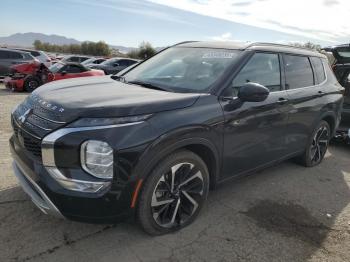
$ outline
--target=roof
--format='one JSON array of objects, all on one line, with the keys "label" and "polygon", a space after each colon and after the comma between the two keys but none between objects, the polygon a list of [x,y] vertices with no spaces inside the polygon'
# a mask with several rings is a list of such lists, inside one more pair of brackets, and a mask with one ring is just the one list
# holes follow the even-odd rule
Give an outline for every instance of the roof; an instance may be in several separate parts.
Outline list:
[{"label": "roof", "polygon": [[325,56],[318,52],[305,48],[298,47],[287,45],[272,43],[265,43],[261,42],[251,43],[246,42],[226,41],[190,41],[186,42],[180,43],[175,46],[191,47],[196,48],[216,48],[221,49],[244,50],[253,50],[268,51],[288,53],[320,57],[325,58]]},{"label": "roof", "polygon": [[6,47],[2,48],[0,46],[0,50],[8,51],[12,51],[23,54],[27,54],[30,53],[19,49],[7,48]]}]

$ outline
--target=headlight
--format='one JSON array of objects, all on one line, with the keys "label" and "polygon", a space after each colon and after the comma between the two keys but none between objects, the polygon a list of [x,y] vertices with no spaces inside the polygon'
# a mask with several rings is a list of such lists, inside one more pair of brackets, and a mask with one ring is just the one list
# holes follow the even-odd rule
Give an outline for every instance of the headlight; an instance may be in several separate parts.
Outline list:
[{"label": "headlight", "polygon": [[148,114],[146,115],[130,116],[126,117],[112,118],[82,118],[74,122],[67,126],[68,127],[83,127],[100,126],[117,125],[130,123],[141,122],[146,120],[152,116],[152,114]]},{"label": "headlight", "polygon": [[90,174],[96,177],[106,179],[111,179],[113,176],[113,165],[114,161],[113,156],[113,149],[105,142],[94,140],[88,140],[81,145],[81,164],[84,170]]}]

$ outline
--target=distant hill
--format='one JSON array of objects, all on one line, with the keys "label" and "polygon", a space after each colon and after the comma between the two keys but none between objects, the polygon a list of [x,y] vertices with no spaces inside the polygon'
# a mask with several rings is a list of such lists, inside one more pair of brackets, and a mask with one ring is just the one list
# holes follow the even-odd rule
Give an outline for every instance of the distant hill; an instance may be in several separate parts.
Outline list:
[{"label": "distant hill", "polygon": [[57,35],[48,35],[40,33],[35,33],[29,32],[31,33],[18,33],[5,37],[0,37],[0,44],[3,45],[13,46],[32,47],[35,40],[39,40],[43,42],[48,42],[48,43],[61,45],[68,44],[77,44],[81,43],[79,41],[75,39]]},{"label": "distant hill", "polygon": [[[78,44],[82,42],[72,38],[68,38],[64,36],[56,35],[47,35],[47,34],[28,32],[30,33],[18,33],[5,37],[0,37],[0,46],[19,47],[32,47],[35,40],[39,40],[42,42],[47,42],[51,44],[63,45],[68,44]],[[118,49],[121,53],[126,53],[135,48],[134,47],[130,47],[110,45],[111,48]]]}]

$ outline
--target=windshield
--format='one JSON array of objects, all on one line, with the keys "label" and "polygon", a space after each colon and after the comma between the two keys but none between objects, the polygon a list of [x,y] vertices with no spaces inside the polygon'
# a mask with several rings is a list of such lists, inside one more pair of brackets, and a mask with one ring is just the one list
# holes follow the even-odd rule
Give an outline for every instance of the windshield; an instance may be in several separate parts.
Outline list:
[{"label": "windshield", "polygon": [[57,73],[64,65],[65,64],[59,62],[57,63],[56,63],[49,67],[49,70],[53,73]]},{"label": "windshield", "polygon": [[86,65],[93,63],[96,59],[97,58],[90,58],[86,60],[81,63],[81,64]]},{"label": "windshield", "polygon": [[240,52],[239,50],[213,49],[209,48],[199,48],[173,47],[162,52],[141,64],[134,69],[124,75],[125,82],[141,82],[160,87],[173,92],[207,92],[213,83],[217,81],[223,74],[227,68],[235,62]]}]

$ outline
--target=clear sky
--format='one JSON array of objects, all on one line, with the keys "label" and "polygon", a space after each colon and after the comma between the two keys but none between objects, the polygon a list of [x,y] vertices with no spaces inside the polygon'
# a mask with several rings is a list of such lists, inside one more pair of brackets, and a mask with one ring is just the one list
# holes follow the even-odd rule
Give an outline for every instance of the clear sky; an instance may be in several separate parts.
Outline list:
[{"label": "clear sky", "polygon": [[187,40],[224,40],[290,42],[297,41],[302,42],[311,41],[322,45],[326,45],[350,42],[350,25],[349,21],[350,7],[350,0],[152,0],[148,1],[144,0],[1,0],[0,31],[0,36],[5,36],[16,33],[34,32],[61,35],[74,38],[81,41],[86,40],[94,41],[103,40],[112,45],[137,46],[143,40],[151,42],[155,46],[164,46]]}]

